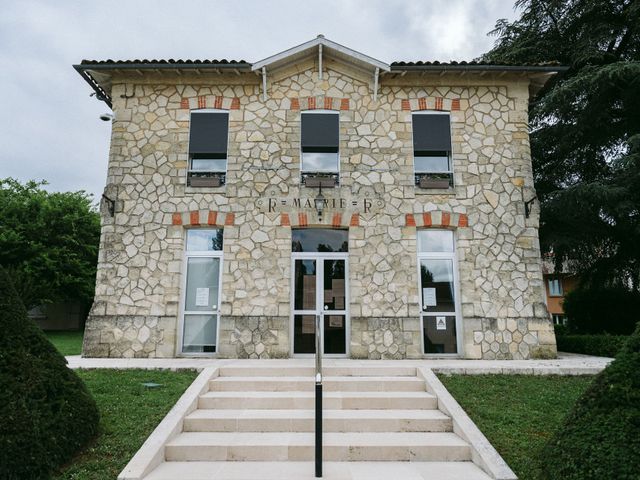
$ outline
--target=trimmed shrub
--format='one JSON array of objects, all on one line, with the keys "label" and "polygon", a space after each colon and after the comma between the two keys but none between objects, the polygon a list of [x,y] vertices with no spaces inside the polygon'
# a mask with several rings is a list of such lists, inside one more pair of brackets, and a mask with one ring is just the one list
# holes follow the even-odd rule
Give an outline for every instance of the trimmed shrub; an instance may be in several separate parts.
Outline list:
[{"label": "trimmed shrub", "polygon": [[46,338],[40,329],[27,315],[26,310],[11,283],[8,274],[0,266],[0,476],[3,480],[24,479],[47,479],[53,471],[67,462],[97,434],[99,418],[97,406],[79,377],[66,366],[66,360]]},{"label": "trimmed shrub", "polygon": [[620,351],[630,336],[596,335],[557,335],[556,338],[558,351],[606,357],[615,357]]},{"label": "trimmed shrub", "polygon": [[563,324],[554,324],[554,332],[557,338],[558,336],[569,335],[569,331],[567,326]]},{"label": "trimmed shrub", "polygon": [[614,361],[602,372],[596,378],[576,404],[562,426],[544,447],[540,455],[541,478],[545,480],[633,480],[637,480],[640,468],[640,327],[637,328]]},{"label": "trimmed shrub", "polygon": [[593,334],[608,333],[612,335],[629,335],[633,332],[640,317],[640,293],[632,292],[622,288],[579,288],[568,293],[564,300],[563,307],[568,320],[569,329],[571,333],[582,334]]}]

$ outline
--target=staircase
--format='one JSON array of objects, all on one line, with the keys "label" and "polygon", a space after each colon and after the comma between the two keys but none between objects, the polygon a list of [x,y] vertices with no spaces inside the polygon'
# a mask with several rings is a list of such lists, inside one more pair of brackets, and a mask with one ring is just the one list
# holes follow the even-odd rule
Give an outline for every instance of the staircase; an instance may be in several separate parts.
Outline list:
[{"label": "staircase", "polygon": [[[148,480],[314,479],[314,370],[306,367],[256,367],[228,366],[220,368],[219,376],[209,382],[209,391],[199,396],[198,408],[184,418],[183,431],[165,445],[165,461],[147,476]],[[324,478],[346,480],[366,479],[441,480],[490,480],[489,476],[471,462],[471,447],[452,431],[452,419],[437,409],[437,398],[426,392],[424,380],[417,376],[415,367],[329,367],[324,369]]]}]

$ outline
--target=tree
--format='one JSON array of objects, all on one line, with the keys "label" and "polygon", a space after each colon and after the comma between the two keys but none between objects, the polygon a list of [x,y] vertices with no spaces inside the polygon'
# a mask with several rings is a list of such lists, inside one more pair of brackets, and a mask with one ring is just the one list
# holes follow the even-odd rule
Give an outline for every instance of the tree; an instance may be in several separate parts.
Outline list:
[{"label": "tree", "polygon": [[499,37],[494,48],[481,58],[488,62],[525,64],[557,61],[570,67],[567,72],[550,81],[530,106],[531,142],[535,184],[541,204],[541,241],[544,249],[553,252],[558,267],[569,260],[587,282],[595,285],[620,284],[638,290],[640,269],[640,196],[638,192],[640,177],[640,56],[640,2],[629,0],[518,0],[515,7],[521,10],[521,17],[513,22],[499,20],[493,33]]},{"label": "tree", "polygon": [[0,266],[0,373],[0,473],[0,477],[7,480],[30,479],[48,479],[51,472],[64,464],[98,433],[99,414],[95,402],[78,376],[66,366],[66,360],[46,338],[40,328],[28,317],[24,306],[12,285],[8,274]]},{"label": "tree", "polygon": [[562,426],[547,443],[540,455],[541,478],[545,480],[575,480],[604,479],[627,480],[637,479],[640,471],[640,436],[638,432],[640,428],[640,325],[613,362],[598,375],[575,405]]},{"label": "tree", "polygon": [[46,183],[28,182],[24,184],[9,178],[0,181],[0,263],[10,273],[20,297],[28,309],[43,303],[59,301],[82,301],[88,303],[93,298],[100,231],[100,218],[92,204],[91,196],[82,191],[77,192],[51,193],[42,188]]}]

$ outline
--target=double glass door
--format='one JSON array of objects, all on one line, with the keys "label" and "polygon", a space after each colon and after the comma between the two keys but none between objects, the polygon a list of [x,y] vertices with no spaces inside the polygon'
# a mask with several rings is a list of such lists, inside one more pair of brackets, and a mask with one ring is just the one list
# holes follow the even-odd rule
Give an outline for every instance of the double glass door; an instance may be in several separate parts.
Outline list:
[{"label": "double glass door", "polygon": [[347,254],[333,253],[318,253],[314,254],[294,254],[293,261],[293,354],[314,354],[316,345],[315,332],[316,317],[319,317],[322,326],[321,330],[323,354],[342,356],[346,355],[347,327],[348,318],[347,309],[348,301],[346,280],[348,276]]}]

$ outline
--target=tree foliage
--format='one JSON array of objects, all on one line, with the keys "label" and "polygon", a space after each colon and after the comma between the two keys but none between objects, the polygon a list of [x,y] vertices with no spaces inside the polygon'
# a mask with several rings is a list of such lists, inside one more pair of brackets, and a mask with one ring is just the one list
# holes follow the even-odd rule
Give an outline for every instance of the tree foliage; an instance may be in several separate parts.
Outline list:
[{"label": "tree foliage", "polygon": [[565,297],[563,304],[563,308],[568,320],[568,332],[578,334],[593,334],[630,335],[635,329],[639,319],[640,303],[640,292],[632,291],[622,287],[599,287],[597,288],[578,288],[569,292]]},{"label": "tree foliage", "polygon": [[77,192],[51,193],[43,189],[45,182],[28,182],[23,184],[11,178],[0,180],[0,264],[8,270],[24,304],[29,308],[43,303],[68,300],[89,302],[93,298],[100,231],[100,219],[92,204],[91,196],[82,191]]},{"label": "tree foliage", "polygon": [[518,0],[515,5],[522,13],[514,22],[499,20],[493,33],[499,37],[494,48],[482,57],[488,62],[525,64],[557,61],[569,67],[568,71],[549,82],[530,106],[531,142],[535,184],[542,207],[541,236],[543,248],[553,252],[558,266],[569,260],[589,283],[596,284],[630,284],[637,290],[640,267],[640,176],[640,34],[640,1],[634,0]]}]

